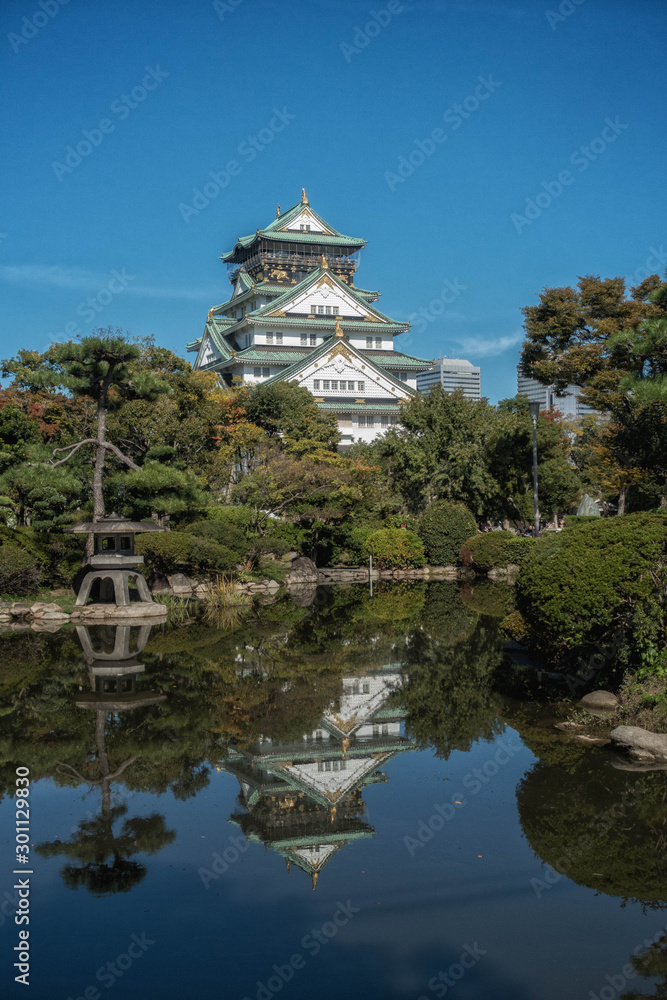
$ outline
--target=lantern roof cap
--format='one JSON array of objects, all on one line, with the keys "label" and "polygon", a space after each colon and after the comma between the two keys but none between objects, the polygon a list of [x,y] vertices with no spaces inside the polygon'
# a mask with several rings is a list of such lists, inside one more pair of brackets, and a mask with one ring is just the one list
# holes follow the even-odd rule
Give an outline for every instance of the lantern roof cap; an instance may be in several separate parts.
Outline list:
[{"label": "lantern roof cap", "polygon": [[73,533],[112,534],[127,534],[131,533],[160,532],[169,530],[150,521],[132,521],[116,514],[112,513],[106,517],[90,522],[86,522],[63,528],[64,531]]}]

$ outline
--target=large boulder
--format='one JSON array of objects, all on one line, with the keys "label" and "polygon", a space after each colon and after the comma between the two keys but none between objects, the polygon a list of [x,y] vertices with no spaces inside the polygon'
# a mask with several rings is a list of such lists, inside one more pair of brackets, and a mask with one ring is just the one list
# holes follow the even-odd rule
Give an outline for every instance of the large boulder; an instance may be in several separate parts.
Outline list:
[{"label": "large boulder", "polygon": [[618,726],[610,734],[612,745],[621,750],[625,751],[632,760],[640,762],[653,763],[667,763],[667,734],[660,734],[652,733],[639,727],[625,726]]},{"label": "large boulder", "polygon": [[288,582],[291,584],[301,585],[307,583],[317,582],[318,576],[317,568],[312,560],[307,557],[301,556],[293,560],[288,577]]},{"label": "large boulder", "polygon": [[604,690],[596,690],[585,695],[580,702],[581,706],[586,709],[600,711],[598,710],[612,711],[616,710],[619,704],[618,698],[611,692]]},{"label": "large boulder", "polygon": [[171,586],[172,593],[175,595],[190,595],[192,592],[192,585],[189,579],[182,573],[175,573],[169,577],[169,582]]}]

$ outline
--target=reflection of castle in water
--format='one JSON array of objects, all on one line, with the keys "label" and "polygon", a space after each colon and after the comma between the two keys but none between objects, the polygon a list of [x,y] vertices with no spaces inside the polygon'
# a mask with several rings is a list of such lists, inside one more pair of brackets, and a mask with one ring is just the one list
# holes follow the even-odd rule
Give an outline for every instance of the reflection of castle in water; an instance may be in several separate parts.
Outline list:
[{"label": "reflection of castle in water", "polygon": [[375,830],[368,822],[362,793],[365,785],[386,781],[386,776],[380,769],[398,753],[414,749],[414,742],[400,734],[404,713],[399,706],[388,703],[391,694],[401,686],[402,674],[396,666],[390,665],[369,673],[343,678],[339,707],[326,710],[318,727],[299,741],[288,743],[263,739],[242,749],[233,750],[222,767],[238,779],[240,786],[239,803],[246,811],[233,814],[231,820],[239,825],[249,840],[262,842],[285,857],[288,870],[292,864],[311,876],[314,889],[321,870],[340,850],[353,841],[373,836]]}]

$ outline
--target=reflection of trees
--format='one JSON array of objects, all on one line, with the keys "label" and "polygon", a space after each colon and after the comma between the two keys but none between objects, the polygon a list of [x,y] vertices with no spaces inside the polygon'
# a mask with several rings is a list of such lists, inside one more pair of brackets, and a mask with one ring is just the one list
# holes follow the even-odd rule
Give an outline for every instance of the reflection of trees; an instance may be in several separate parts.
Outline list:
[{"label": "reflection of trees", "polygon": [[97,896],[118,892],[128,892],[143,879],[146,873],[145,865],[128,859],[139,853],[155,854],[175,839],[176,833],[166,828],[164,817],[159,814],[125,819],[117,833],[113,827],[127,813],[127,806],[121,805],[104,808],[100,814],[92,819],[82,821],[72,839],[67,842],[56,841],[39,845],[36,849],[43,857],[62,856],[78,861],[78,865],[67,864],[62,872],[63,881],[68,888],[77,889],[81,886]]},{"label": "reflection of trees", "polygon": [[397,697],[407,712],[407,730],[420,747],[430,747],[446,759],[453,749],[466,750],[479,738],[490,739],[503,729],[498,720],[500,702],[492,687],[493,675],[501,660],[503,643],[493,623],[474,614],[460,602],[456,584],[431,584],[422,618],[423,628],[415,631],[409,637],[406,650],[407,680]]},{"label": "reflection of trees", "polygon": [[538,762],[517,787],[517,797],[520,820],[526,837],[539,858],[573,881],[608,894],[639,901],[648,907],[661,908],[665,905],[667,877],[667,853],[665,849],[667,830],[667,789],[662,772],[635,772],[615,769],[598,749],[566,747]]},{"label": "reflection of trees", "polygon": [[643,977],[652,978],[663,977],[662,982],[658,983],[655,991],[649,994],[632,990],[621,995],[623,1000],[665,1000],[667,996],[667,934],[661,937],[659,941],[650,946],[638,955],[631,957],[630,962],[636,974]]}]

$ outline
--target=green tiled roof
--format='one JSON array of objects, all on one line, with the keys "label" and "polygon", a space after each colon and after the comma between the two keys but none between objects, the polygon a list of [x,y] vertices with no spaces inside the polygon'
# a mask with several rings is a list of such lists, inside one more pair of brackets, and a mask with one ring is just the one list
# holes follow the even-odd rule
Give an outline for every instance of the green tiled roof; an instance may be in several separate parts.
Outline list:
[{"label": "green tiled roof", "polygon": [[361,349],[361,353],[370,358],[374,363],[383,367],[387,367],[399,369],[412,369],[416,371],[423,371],[430,367],[433,363],[433,359],[424,359],[408,355],[398,352],[385,352]]},{"label": "green tiled roof", "polygon": [[[376,412],[387,413],[398,413],[400,409],[398,401],[385,402],[369,400],[367,403],[348,403],[343,400],[339,402],[330,402],[325,399],[325,402],[317,404],[319,408],[329,411],[344,412],[366,412],[371,414]],[[315,393],[313,394],[319,398],[319,394]]]},{"label": "green tiled roof", "polygon": [[285,242],[310,246],[327,246],[345,248],[361,249],[365,244],[366,240],[342,235],[331,236],[324,234],[310,232],[282,231],[278,232],[264,230],[260,230],[251,236],[240,237],[232,250],[222,254],[220,259],[224,262],[233,262],[239,248],[247,248],[260,239],[267,239],[279,242]]},{"label": "green tiled roof", "polygon": [[271,345],[255,345],[237,353],[234,361],[239,362],[256,361],[264,363],[283,363],[292,364],[308,356],[309,350],[304,350],[296,346],[291,348],[278,346],[271,349]]}]

